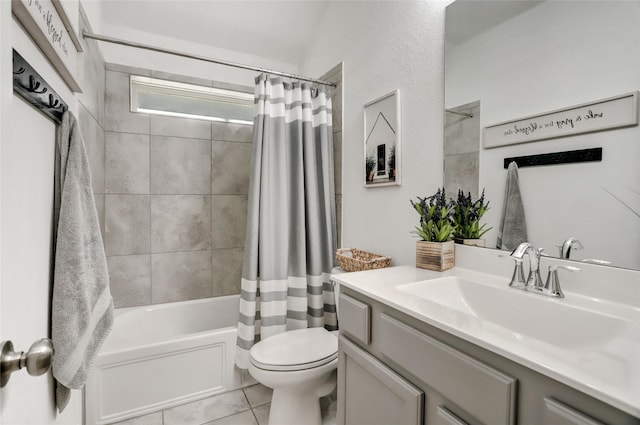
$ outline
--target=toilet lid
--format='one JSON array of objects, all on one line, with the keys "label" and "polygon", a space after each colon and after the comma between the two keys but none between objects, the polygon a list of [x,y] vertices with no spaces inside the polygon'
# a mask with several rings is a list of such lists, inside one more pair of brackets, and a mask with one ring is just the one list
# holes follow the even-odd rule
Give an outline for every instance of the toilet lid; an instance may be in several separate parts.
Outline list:
[{"label": "toilet lid", "polygon": [[261,369],[270,370],[302,370],[320,366],[337,358],[338,338],[323,328],[307,328],[278,334],[261,341],[253,346],[250,351],[250,360],[253,365]]}]

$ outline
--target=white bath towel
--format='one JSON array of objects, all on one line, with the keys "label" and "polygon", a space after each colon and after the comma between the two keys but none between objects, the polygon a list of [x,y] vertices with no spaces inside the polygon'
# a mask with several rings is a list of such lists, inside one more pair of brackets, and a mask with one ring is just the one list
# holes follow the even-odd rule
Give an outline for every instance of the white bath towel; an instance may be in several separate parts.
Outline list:
[{"label": "white bath towel", "polygon": [[59,412],[65,408],[70,398],[70,389],[79,389],[83,387],[93,362],[112,325],[113,319],[113,304],[110,292],[106,259],[92,189],[89,166],[82,137],[75,118],[68,111],[63,115],[58,134],[56,158],[54,218],[55,240],[55,254],[52,305],[52,337],[55,350],[53,361],[53,374],[57,382],[56,401]]},{"label": "white bath towel", "polygon": [[518,168],[516,162],[511,162],[508,166],[504,200],[500,224],[498,229],[497,248],[505,250],[514,250],[519,244],[528,240],[525,213],[519,185]]}]

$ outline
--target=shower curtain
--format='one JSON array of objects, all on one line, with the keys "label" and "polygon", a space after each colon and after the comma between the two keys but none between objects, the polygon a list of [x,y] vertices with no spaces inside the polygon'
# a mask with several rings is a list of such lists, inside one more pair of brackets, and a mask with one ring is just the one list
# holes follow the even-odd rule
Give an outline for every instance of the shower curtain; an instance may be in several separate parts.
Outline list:
[{"label": "shower curtain", "polygon": [[334,265],[335,239],[335,207],[333,165],[333,134],[331,116],[331,101],[324,86],[319,87],[315,97],[310,83],[288,82],[278,77],[261,75],[256,78],[252,167],[249,192],[246,235],[241,290],[237,345],[235,362],[240,369],[247,369],[249,364],[249,351],[252,345],[262,339],[288,330],[324,326],[330,330],[335,329],[335,302],[325,299],[334,295],[329,284],[330,273]]}]

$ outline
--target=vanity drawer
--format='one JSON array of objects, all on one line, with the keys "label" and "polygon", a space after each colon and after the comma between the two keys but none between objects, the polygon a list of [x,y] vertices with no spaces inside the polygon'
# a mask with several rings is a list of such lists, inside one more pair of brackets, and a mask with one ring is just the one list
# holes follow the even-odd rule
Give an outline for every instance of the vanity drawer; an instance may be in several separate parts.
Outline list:
[{"label": "vanity drawer", "polygon": [[370,324],[371,308],[369,305],[355,299],[345,294],[339,294],[339,325],[341,334],[345,334],[357,341],[367,346],[370,342]]},{"label": "vanity drawer", "polygon": [[379,326],[375,331],[376,337],[382,342],[380,350],[382,354],[414,375],[430,387],[481,422],[488,424],[515,424],[515,417],[517,380],[498,371],[383,313],[380,317]]}]

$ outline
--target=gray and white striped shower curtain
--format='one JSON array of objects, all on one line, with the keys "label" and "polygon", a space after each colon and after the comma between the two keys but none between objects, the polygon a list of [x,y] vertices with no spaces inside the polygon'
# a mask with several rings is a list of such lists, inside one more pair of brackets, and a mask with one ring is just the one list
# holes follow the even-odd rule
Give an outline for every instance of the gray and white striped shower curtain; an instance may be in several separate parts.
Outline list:
[{"label": "gray and white striped shower curtain", "polygon": [[333,265],[336,242],[331,101],[324,86],[319,87],[317,95],[313,97],[311,83],[287,82],[280,78],[262,75],[256,79],[252,168],[248,202],[247,231],[245,245],[235,365],[242,369],[248,369],[250,348],[257,341],[288,330],[325,326],[330,330],[336,328],[335,304],[329,278]]}]

